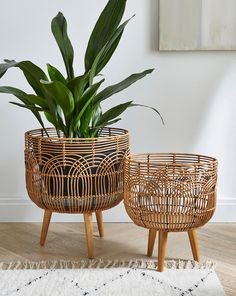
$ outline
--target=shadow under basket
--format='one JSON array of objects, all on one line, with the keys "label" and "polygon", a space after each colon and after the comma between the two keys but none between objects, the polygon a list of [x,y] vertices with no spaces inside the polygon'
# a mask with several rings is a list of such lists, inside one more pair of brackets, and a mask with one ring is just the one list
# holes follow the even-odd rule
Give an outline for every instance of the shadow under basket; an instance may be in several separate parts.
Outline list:
[{"label": "shadow under basket", "polygon": [[129,154],[129,135],[126,130],[115,128],[104,128],[101,132],[101,137],[90,139],[77,138],[73,139],[64,138],[62,133],[58,138],[58,133],[54,128],[48,130],[49,138],[42,129],[33,130],[25,133],[25,155],[26,185],[28,193],[32,201],[39,207],[49,212],[70,213],[81,213],[91,215],[92,212],[102,211],[114,207],[122,201],[123,197],[123,165],[124,157]]}]

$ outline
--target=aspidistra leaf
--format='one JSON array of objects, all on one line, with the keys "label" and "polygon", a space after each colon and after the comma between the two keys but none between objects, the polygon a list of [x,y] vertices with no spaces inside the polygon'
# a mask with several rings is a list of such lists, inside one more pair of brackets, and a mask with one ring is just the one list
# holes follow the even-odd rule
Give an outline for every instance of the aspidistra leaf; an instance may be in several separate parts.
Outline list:
[{"label": "aspidistra leaf", "polygon": [[[4,74],[8,69],[13,67],[17,67],[21,69],[23,72],[25,77],[38,96],[44,96],[43,91],[40,82],[41,79],[47,81],[48,79],[46,75],[43,71],[43,70],[33,63],[29,61],[16,62],[16,61],[5,60],[7,64],[1,64],[0,67],[0,74],[4,75]],[[5,72],[4,71],[5,68]]]},{"label": "aspidistra leaf", "polygon": [[102,125],[94,127],[91,130],[91,136],[92,138],[97,137],[101,134],[100,133],[104,127],[112,125],[120,121],[121,119],[122,118],[117,118],[117,119],[107,122],[106,122]]},{"label": "aspidistra leaf", "polygon": [[[45,128],[43,121],[39,112],[34,104],[30,103],[30,102],[27,97],[27,94],[23,91],[19,89],[11,87],[6,86],[2,86],[1,88],[0,86],[0,93],[5,93],[13,95],[23,102],[24,105],[27,105],[31,107],[26,109],[31,110],[34,115],[37,119],[47,135],[49,135],[48,134]],[[17,103],[13,102],[15,105],[17,105]]]},{"label": "aspidistra leaf", "polygon": [[89,76],[90,75],[86,74],[73,78],[75,79],[70,80],[67,86],[73,94],[75,103],[76,104],[82,96],[84,92],[85,88],[89,81]]},{"label": "aspidistra leaf", "polygon": [[98,71],[97,72],[98,65],[103,54],[105,50],[105,46],[104,46],[95,59],[89,72],[89,85],[92,85],[93,84],[93,80],[96,75]]},{"label": "aspidistra leaf", "polygon": [[50,112],[46,111],[45,110],[44,114],[47,120],[55,126],[57,126],[57,121],[56,123],[55,119]]},{"label": "aspidistra leaf", "polygon": [[81,110],[83,107],[92,96],[94,98],[98,90],[101,85],[105,80],[106,79],[102,79],[101,81],[93,85],[92,85],[88,88],[86,90],[83,94],[81,98],[78,102],[77,107],[77,111]]},{"label": "aspidistra leaf", "polygon": [[13,87],[7,86],[0,86],[0,93],[4,93],[13,95],[17,97],[18,98],[22,98],[27,94],[23,91],[19,89]]},{"label": "aspidistra leaf", "polygon": [[47,101],[43,98],[42,97],[31,94],[26,94],[22,97],[25,99],[30,103],[36,105],[40,106],[41,107],[45,110],[49,109],[48,108],[48,104]]},{"label": "aspidistra leaf", "polygon": [[97,95],[95,101],[93,102],[97,103],[100,103],[113,95],[127,88],[137,81],[143,78],[147,75],[153,72],[154,69],[150,69],[139,73],[133,74],[124,80],[114,85],[110,86],[106,88]]},{"label": "aspidistra leaf", "polygon": [[74,51],[70,40],[67,33],[67,22],[65,18],[61,12],[59,12],[56,17],[53,18],[51,25],[51,29],[54,36],[61,52],[65,65],[67,73],[69,80],[74,78],[73,63],[74,55]]},{"label": "aspidistra leaf", "polygon": [[92,127],[95,127],[96,126],[98,121],[102,114],[102,109],[99,103],[96,107],[95,105],[92,115]]},{"label": "aspidistra leaf", "polygon": [[49,64],[47,64],[48,73],[51,80],[52,81],[59,81],[65,85],[67,85],[67,81],[66,80],[62,74],[58,69],[53,66]]},{"label": "aspidistra leaf", "polygon": [[128,101],[130,102],[125,102],[127,103],[120,104],[110,109],[103,114],[99,119],[97,123],[97,126],[101,126],[105,124],[107,124],[107,122],[111,122],[110,121],[115,119],[120,115],[128,108],[130,107],[133,101]]},{"label": "aspidistra leaf", "polygon": [[45,81],[41,80],[41,83],[49,100],[51,99],[62,108],[64,114],[67,119],[69,120],[74,110],[74,102],[73,95],[71,92],[65,85],[58,81],[50,82]]},{"label": "aspidistra leaf", "polygon": [[134,16],[131,17],[131,18],[127,20],[117,28],[110,39],[105,46],[105,47],[100,58],[97,66],[95,75],[97,74],[104,68],[111,58],[117,47],[118,46],[122,36],[125,28],[128,23]]},{"label": "aspidistra leaf", "polygon": [[[104,79],[99,82],[89,87],[85,92],[78,103],[76,109],[77,114],[76,115],[73,121],[73,127],[76,128],[78,127],[79,122],[84,114],[89,105],[91,104],[95,97],[96,93],[100,86],[104,81]],[[84,119],[83,117],[83,125],[86,121],[85,127],[88,127],[89,123],[91,118],[89,118],[85,117]],[[88,123],[87,125],[87,121],[88,119]]]},{"label": "aspidistra leaf", "polygon": [[42,96],[43,98],[44,94],[40,81],[41,79],[47,81],[49,80],[43,70],[33,63],[29,61],[22,61],[17,64],[16,67],[19,67],[23,72],[28,82],[34,90],[38,96]]},{"label": "aspidistra leaf", "polygon": [[142,107],[147,108],[152,110],[158,114],[164,126],[164,120],[162,116],[158,110],[156,108],[152,107],[146,105],[133,103],[133,104],[130,105],[130,107]]},{"label": "aspidistra leaf", "polygon": [[114,33],[110,39],[104,46],[98,54],[95,59],[93,63],[89,72],[90,82],[90,86],[93,82],[93,78],[103,69],[110,59],[118,45],[123,33],[125,26],[127,25],[131,18],[130,18],[117,28]]},{"label": "aspidistra leaf", "polygon": [[41,111],[39,112],[44,111],[42,108],[31,105],[19,104],[21,103],[13,102],[9,102],[9,103],[23,108],[30,109],[32,112],[32,110],[37,111]]},{"label": "aspidistra leaf", "polygon": [[16,64],[17,63],[13,60],[14,61],[10,61],[7,63],[1,63],[0,66],[0,78],[6,73],[8,69],[15,66]]},{"label": "aspidistra leaf", "polygon": [[93,30],[89,40],[85,56],[85,67],[87,73],[92,66],[95,59],[104,46],[108,42],[119,25],[123,16],[127,0],[110,0],[102,12]]}]

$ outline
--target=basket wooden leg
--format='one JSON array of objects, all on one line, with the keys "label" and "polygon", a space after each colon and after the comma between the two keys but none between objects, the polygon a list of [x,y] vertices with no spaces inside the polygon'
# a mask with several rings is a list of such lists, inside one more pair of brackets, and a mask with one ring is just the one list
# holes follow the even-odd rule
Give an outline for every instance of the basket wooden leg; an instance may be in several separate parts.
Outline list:
[{"label": "basket wooden leg", "polygon": [[189,230],[188,233],[189,238],[190,242],[193,255],[194,260],[198,262],[199,262],[199,256],[198,245],[197,234],[196,230],[192,229],[193,230]]},{"label": "basket wooden leg", "polygon": [[93,230],[92,217],[92,213],[85,213],[84,216],[85,227],[87,243],[88,257],[89,259],[93,259],[94,257],[94,252],[93,235]]},{"label": "basket wooden leg", "polygon": [[158,248],[158,270],[159,272],[163,272],[164,268],[164,262],[166,250],[166,246],[167,242],[168,232],[163,231],[159,231]]},{"label": "basket wooden leg", "polygon": [[45,210],[44,213],[43,223],[41,231],[40,244],[42,246],[44,246],[46,239],[47,235],[50,222],[52,214],[52,212],[48,210]]},{"label": "basket wooden leg", "polygon": [[154,244],[155,242],[157,230],[153,229],[150,229],[149,232],[148,243],[147,256],[150,257],[153,255]]},{"label": "basket wooden leg", "polygon": [[103,220],[102,211],[96,211],[96,216],[98,228],[100,237],[104,237],[104,227]]}]

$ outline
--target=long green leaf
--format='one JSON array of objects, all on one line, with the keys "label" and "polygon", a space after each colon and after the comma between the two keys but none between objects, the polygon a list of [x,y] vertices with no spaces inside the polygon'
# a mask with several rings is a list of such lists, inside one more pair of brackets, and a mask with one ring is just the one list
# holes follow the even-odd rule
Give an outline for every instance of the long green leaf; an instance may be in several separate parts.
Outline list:
[{"label": "long green leaf", "polygon": [[[41,79],[47,81],[48,79],[46,75],[38,66],[33,63],[29,61],[16,62],[16,61],[5,60],[7,64],[1,64],[2,69],[2,73],[4,74],[9,68],[16,67],[20,68],[23,72],[25,77],[38,96],[42,96],[43,98],[44,94],[40,82]],[[5,68],[5,72],[4,71]]]},{"label": "long green leaf", "polygon": [[104,46],[95,59],[89,72],[89,85],[92,85],[93,84],[93,80],[97,73],[97,68],[101,58],[105,50],[105,46]]},{"label": "long green leaf", "polygon": [[[46,97],[43,86],[40,82],[41,78],[42,79],[47,82],[47,77],[45,73],[38,67],[29,61],[18,62],[7,60],[5,60],[8,68],[13,67],[19,67],[23,72],[26,78],[29,83],[33,88],[40,98]],[[18,89],[10,87],[0,87],[0,92],[8,93],[15,95],[19,99],[26,105],[32,105],[34,107],[30,109],[36,117],[39,122],[45,131],[46,132],[42,119],[34,104],[29,101],[29,97],[27,98],[28,95],[24,92]],[[64,128],[60,123],[61,119],[58,113],[58,109],[53,100],[47,95],[47,102],[51,115],[54,119],[54,124],[57,129]],[[32,96],[31,99],[32,101]]]},{"label": "long green leaf", "polygon": [[128,108],[129,108],[133,101],[131,101],[121,104],[118,105],[110,109],[103,114],[99,119],[97,123],[97,126],[101,126],[107,124],[107,122],[108,122],[115,119],[120,115]]},{"label": "long green leaf", "polygon": [[42,108],[36,107],[32,105],[27,105],[14,102],[8,102],[11,104],[24,108],[28,109],[32,111],[32,110],[41,112],[44,111]]},{"label": "long green leaf", "polygon": [[69,129],[69,125],[71,121],[71,119],[65,119],[68,121],[64,122],[64,118],[62,110],[60,106],[57,106],[57,129],[63,131],[63,132],[67,138],[68,137],[69,137],[68,131]]},{"label": "long green leaf", "polygon": [[45,128],[43,121],[39,112],[36,108],[34,104],[30,103],[28,99],[27,98],[27,94],[23,91],[19,89],[11,87],[6,86],[2,86],[1,88],[0,86],[0,93],[5,93],[10,94],[15,96],[20,100],[26,105],[29,105],[33,107],[31,108],[29,108],[37,119],[40,124],[44,130],[47,135],[49,136]]},{"label": "long green leaf", "polygon": [[[46,97],[49,108],[49,112],[51,116],[51,118],[53,118],[54,125],[57,130],[61,128],[60,121],[60,116],[61,116],[59,112],[58,111],[58,107],[55,101],[53,96],[52,96],[45,90],[44,89],[45,97],[45,99]],[[50,122],[52,122],[51,120]]]},{"label": "long green leaf", "polygon": [[43,98],[42,97],[30,94],[27,94],[22,97],[27,100],[29,103],[40,106],[41,107],[45,110],[49,109],[47,101]]},{"label": "long green leaf", "polygon": [[65,85],[58,81],[50,82],[45,81],[41,80],[41,82],[45,91],[46,95],[55,101],[62,109],[65,116],[67,120],[70,120],[70,118],[74,110],[74,101],[73,96],[71,92]]},{"label": "long green leaf", "polygon": [[122,119],[121,118],[117,118],[117,119],[104,123],[103,125],[97,126],[96,127],[91,129],[91,131],[90,129],[91,133],[90,137],[93,138],[99,136],[99,131],[101,132],[104,127],[109,126],[118,122]]},{"label": "long green leaf", "polygon": [[105,46],[105,48],[102,54],[98,64],[96,68],[96,73],[94,74],[97,74],[102,71],[102,70],[106,65],[109,61],[114,53],[119,43],[124,32],[125,27],[134,16],[131,17],[131,18],[127,20],[122,24],[118,27],[108,42]]},{"label": "long green leaf", "polygon": [[38,96],[42,96],[43,97],[44,95],[40,81],[41,79],[47,81],[48,81],[48,79],[45,73],[37,66],[31,62],[29,61],[23,61],[17,64],[16,67],[19,67],[23,72],[28,82],[34,90]]},{"label": "long green leaf", "polygon": [[73,64],[74,54],[73,48],[70,40],[67,33],[67,22],[65,18],[61,12],[59,12],[55,18],[53,18],[51,25],[51,29],[54,36],[61,52],[65,65],[68,77],[69,80],[74,78]]},{"label": "long green leaf", "polygon": [[143,72],[134,74],[130,76],[124,80],[117,84],[110,86],[106,88],[97,95],[95,100],[94,103],[100,103],[113,95],[127,88],[137,81],[143,78],[147,75],[153,72],[154,69],[150,69]]},{"label": "long green leaf", "polygon": [[105,123],[104,124],[104,125],[97,126],[95,127],[100,129],[105,127],[106,126],[114,124],[120,121],[121,119],[122,118],[117,118],[117,119],[110,121],[109,121]]},{"label": "long green leaf", "polygon": [[[90,104],[91,104],[95,97],[96,93],[100,86],[104,81],[104,79],[99,82],[89,87],[85,92],[78,103],[77,108],[77,115],[76,115],[74,120],[73,121],[73,128],[76,129],[78,128],[79,121],[80,121],[86,110]],[[89,124],[91,118],[88,118],[88,116],[85,116],[85,118],[83,118],[83,125],[82,129],[84,129],[88,128]],[[86,125],[85,123],[86,121]]]},{"label": "long green leaf", "polygon": [[104,46],[98,54],[93,63],[91,68],[89,72],[90,80],[90,86],[93,82],[93,80],[96,75],[103,69],[110,59],[118,45],[121,38],[126,25],[127,25],[131,18],[130,18],[117,28],[112,36],[108,42]]},{"label": "long green leaf", "polygon": [[85,88],[89,81],[89,75],[87,74],[84,75],[76,77],[69,82],[67,86],[73,94],[75,102],[76,105],[77,103],[82,96],[84,92]]},{"label": "long green leaf", "polygon": [[142,107],[150,109],[157,113],[161,119],[161,120],[164,126],[164,120],[162,116],[158,110],[156,108],[145,105],[139,104],[131,104],[130,107]]},{"label": "long green leaf", "polygon": [[104,79],[99,82],[89,87],[86,91],[81,99],[79,108],[77,109],[81,109],[84,104],[84,102],[87,102],[89,101],[89,105],[88,103],[86,103],[86,108],[84,108],[83,112],[80,117],[80,124],[78,125],[79,129],[79,132],[80,136],[85,137],[89,137],[89,128],[92,118],[93,114],[97,107],[94,106],[93,101],[100,86],[104,81]]},{"label": "long green leaf", "polygon": [[50,112],[46,111],[45,110],[44,114],[47,120],[56,127],[57,125],[57,121],[56,123],[55,119]]},{"label": "long green leaf", "polygon": [[92,116],[92,127],[95,127],[96,126],[98,121],[102,114],[102,109],[99,103],[98,106],[94,108],[94,110]]},{"label": "long green leaf", "polygon": [[13,87],[7,86],[0,86],[0,93],[4,93],[13,95],[17,97],[18,98],[25,97],[23,96],[27,94],[23,91],[19,89]]},{"label": "long green leaf", "polygon": [[88,100],[87,101],[85,104],[75,117],[74,116],[71,124],[71,131],[72,129],[74,133],[77,129],[78,129],[80,125],[80,121],[86,110],[91,102],[94,98],[94,96],[93,96]]},{"label": "long green leaf", "polygon": [[87,102],[92,97],[94,98],[98,90],[101,85],[105,80],[106,79],[102,79],[101,81],[89,87],[84,93],[79,101],[77,105],[77,112],[80,111]]},{"label": "long green leaf", "polygon": [[25,104],[37,105],[42,107],[46,109],[48,107],[47,103],[45,99],[35,95],[27,94],[23,91],[19,89],[13,87],[7,86],[0,86],[0,93],[4,93],[13,95],[17,97],[19,99]]},{"label": "long green leaf", "polygon": [[85,68],[87,73],[92,66],[95,59],[99,53],[105,45],[110,39],[114,32],[116,30],[120,23],[124,13],[127,0],[109,0],[108,3],[102,12],[94,28],[90,38],[88,44],[85,56]]},{"label": "long green leaf", "polygon": [[49,64],[47,64],[48,73],[51,80],[52,81],[59,81],[65,85],[67,85],[67,81],[66,80],[59,70],[53,66]]},{"label": "long green leaf", "polygon": [[8,69],[15,66],[16,62],[14,61],[10,61],[7,63],[1,63],[0,66],[0,78],[6,73]]}]

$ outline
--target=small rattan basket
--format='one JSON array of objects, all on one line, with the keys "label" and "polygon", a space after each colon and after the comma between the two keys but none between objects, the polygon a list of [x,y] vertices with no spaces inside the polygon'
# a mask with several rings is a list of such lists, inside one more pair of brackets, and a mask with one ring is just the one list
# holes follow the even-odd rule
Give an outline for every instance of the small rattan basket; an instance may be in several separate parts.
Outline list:
[{"label": "small rattan basket", "polygon": [[157,230],[159,232],[158,247],[158,271],[164,271],[164,262],[168,233],[173,232],[187,231],[188,233],[193,255],[195,261],[199,261],[198,245],[196,229],[209,221],[213,215],[216,207],[217,160],[211,157],[191,154],[169,153],[161,154],[148,154],[130,155],[126,157],[124,169],[124,203],[128,214],[135,224],[149,229],[149,233],[147,255],[152,257]]},{"label": "small rattan basket", "polygon": [[214,213],[216,206],[217,160],[207,156],[188,154],[167,153],[165,154],[147,154],[127,156],[125,162],[125,188],[124,201],[127,212],[132,220],[138,225],[149,229],[153,229],[169,231],[185,231],[194,228],[200,227],[210,220]]}]

